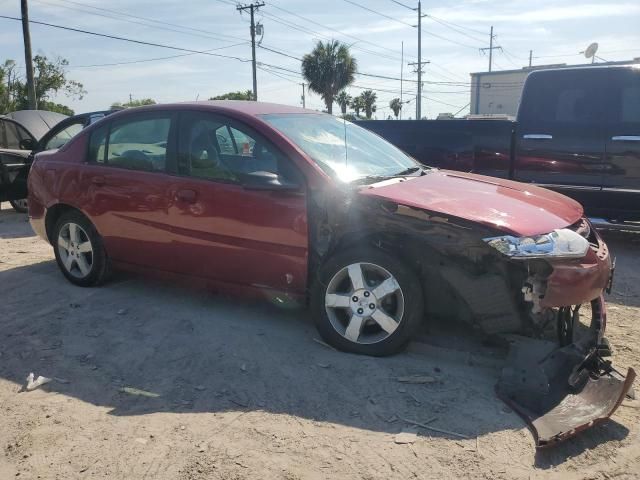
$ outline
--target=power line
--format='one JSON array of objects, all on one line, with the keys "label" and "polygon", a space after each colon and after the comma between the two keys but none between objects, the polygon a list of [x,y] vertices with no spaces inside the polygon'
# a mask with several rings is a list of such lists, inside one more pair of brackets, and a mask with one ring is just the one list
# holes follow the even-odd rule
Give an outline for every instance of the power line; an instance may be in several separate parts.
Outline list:
[{"label": "power line", "polygon": [[270,7],[274,8],[296,17],[300,19],[321,27],[335,32],[340,34],[344,36],[373,46],[380,49],[388,51],[394,53],[401,53],[396,50],[388,48],[383,46],[341,31],[337,29],[331,27],[320,23],[300,15],[296,13],[276,5],[270,4]]},{"label": "power line", "polygon": [[384,17],[393,21],[410,27],[415,28],[415,25],[406,22],[390,16],[369,8],[365,6],[355,2],[351,0],[344,0],[345,2],[358,7],[365,10],[377,15]]},{"label": "power line", "polygon": [[[169,26],[204,34],[209,37],[214,38],[216,37],[221,38],[225,37],[236,41],[245,39],[235,36],[217,33],[201,29],[190,27],[169,22],[162,21],[147,17],[139,16],[116,10],[88,5],[70,0],[56,0],[58,1],[96,10],[110,13],[129,18],[133,18],[161,25]],[[204,35],[195,35],[199,37]],[[148,25],[146,26],[153,27],[152,25]],[[177,32],[180,33],[188,33],[186,32]],[[36,0],[41,2],[44,0]],[[85,13],[89,13],[85,9]]]},{"label": "power line", "polygon": [[[33,20],[29,20],[29,23],[41,25],[59,29],[101,37],[138,44],[147,46],[151,46],[179,51],[206,55],[221,58],[225,58],[237,60],[243,62],[248,62],[251,60],[239,57],[213,53],[206,51],[201,51],[151,42],[132,39],[124,37],[99,33],[86,30],[63,26],[55,24]],[[19,18],[10,16],[0,15],[0,18],[8,19],[18,21],[22,20]]]},{"label": "power line", "polygon": [[407,5],[397,0],[389,0],[392,2],[399,5],[404,7],[405,8],[412,10],[414,10],[414,8]]},{"label": "power line", "polygon": [[[70,68],[83,68],[98,67],[115,66],[133,64],[178,58],[196,55],[202,52],[195,52],[193,53],[188,53],[169,56],[135,60],[129,61],[109,63],[98,64],[80,65],[70,65]],[[233,47],[246,44],[248,42],[244,42],[240,43],[216,48],[203,51],[202,53],[214,51]]]}]

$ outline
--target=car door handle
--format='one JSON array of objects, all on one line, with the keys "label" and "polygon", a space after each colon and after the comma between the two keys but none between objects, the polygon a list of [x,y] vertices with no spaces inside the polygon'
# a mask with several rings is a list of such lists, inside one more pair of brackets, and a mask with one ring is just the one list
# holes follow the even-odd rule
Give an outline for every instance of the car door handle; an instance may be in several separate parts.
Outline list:
[{"label": "car door handle", "polygon": [[640,135],[624,135],[620,136],[615,136],[611,137],[612,142],[613,141],[640,141]]},{"label": "car door handle", "polygon": [[544,140],[551,139],[554,137],[552,135],[548,134],[524,134],[523,137],[525,139]]},{"label": "car door handle", "polygon": [[106,181],[104,177],[102,176],[93,176],[91,180],[92,183],[97,186],[102,186],[106,184]]},{"label": "car door handle", "polygon": [[181,189],[176,192],[175,196],[175,200],[191,204],[196,202],[197,196],[197,192],[193,190],[189,189]]}]

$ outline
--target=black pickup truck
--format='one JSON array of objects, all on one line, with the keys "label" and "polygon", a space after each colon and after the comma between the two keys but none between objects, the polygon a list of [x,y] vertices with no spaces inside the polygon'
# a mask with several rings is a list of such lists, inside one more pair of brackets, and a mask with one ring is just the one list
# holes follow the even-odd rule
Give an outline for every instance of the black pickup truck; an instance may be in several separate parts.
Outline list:
[{"label": "black pickup truck", "polygon": [[560,192],[581,202],[588,215],[612,222],[640,221],[640,67],[628,66],[566,68],[533,72],[526,78],[516,121],[496,120],[363,121],[358,124],[377,133],[425,164],[442,168],[472,172],[537,184]]}]

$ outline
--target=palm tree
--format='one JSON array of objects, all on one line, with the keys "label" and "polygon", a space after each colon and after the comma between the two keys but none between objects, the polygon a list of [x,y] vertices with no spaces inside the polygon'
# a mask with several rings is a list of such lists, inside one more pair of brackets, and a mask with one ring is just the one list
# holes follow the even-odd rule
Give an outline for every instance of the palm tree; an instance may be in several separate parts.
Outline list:
[{"label": "palm tree", "polygon": [[376,111],[376,107],[375,104],[377,97],[376,93],[371,90],[367,90],[361,93],[362,100],[364,104],[365,114],[367,119],[371,119],[372,113]]},{"label": "palm tree", "polygon": [[400,112],[402,108],[402,103],[399,98],[395,98],[390,101],[389,105],[393,112],[396,119],[397,120],[399,116]]},{"label": "palm tree", "polygon": [[331,114],[335,96],[354,81],[357,68],[357,62],[350,54],[348,46],[338,41],[333,40],[325,43],[319,40],[311,53],[304,55],[302,62],[302,73],[309,85],[309,89],[320,95],[324,101],[327,108],[327,112]]},{"label": "palm tree", "polygon": [[348,95],[346,91],[343,90],[339,92],[339,93],[336,97],[336,103],[340,106],[342,114],[342,115],[346,115],[347,109],[351,102],[352,98],[350,95]]},{"label": "palm tree", "polygon": [[365,109],[364,100],[363,102],[362,94],[358,96],[353,98],[351,102],[351,106],[355,112],[357,118],[360,117],[360,112]]}]

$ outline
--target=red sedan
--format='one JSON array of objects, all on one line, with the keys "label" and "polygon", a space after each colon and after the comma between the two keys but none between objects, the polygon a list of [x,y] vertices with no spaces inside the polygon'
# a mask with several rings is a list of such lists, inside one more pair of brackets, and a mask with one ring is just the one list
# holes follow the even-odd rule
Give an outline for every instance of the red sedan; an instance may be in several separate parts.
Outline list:
[{"label": "red sedan", "polygon": [[[579,390],[607,374],[606,381],[616,374],[597,359],[609,353],[604,337],[605,307],[601,296],[611,279],[611,260],[605,244],[587,221],[579,204],[557,193],[511,181],[426,168],[373,133],[332,116],[291,107],[253,102],[202,102],[143,107],[113,114],[84,130],[60,149],[38,154],[29,175],[29,214],[34,230],[53,245],[60,271],[74,284],[91,287],[104,281],[111,267],[201,278],[223,291],[307,302],[323,339],[340,349],[363,354],[388,355],[404,347],[425,318],[448,317],[462,320],[489,335],[517,334],[553,340],[565,362],[578,368],[558,389]],[[537,410],[527,399],[543,394],[537,385],[517,385],[520,374],[504,375],[499,386],[502,395],[529,412]],[[607,396],[615,403],[633,378],[632,371],[625,382],[617,377]],[[541,435],[550,443],[571,430],[564,424]],[[579,421],[606,417],[612,410],[607,402]],[[579,329],[581,310],[589,310],[587,328]],[[549,362],[546,350],[537,363]]]}]

